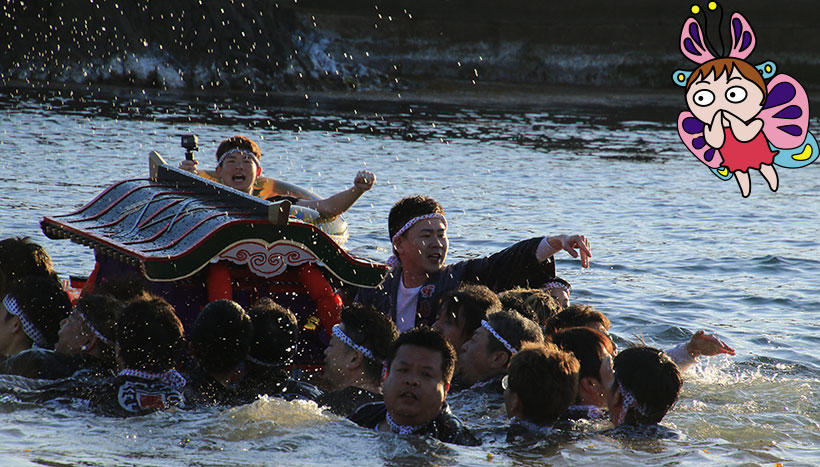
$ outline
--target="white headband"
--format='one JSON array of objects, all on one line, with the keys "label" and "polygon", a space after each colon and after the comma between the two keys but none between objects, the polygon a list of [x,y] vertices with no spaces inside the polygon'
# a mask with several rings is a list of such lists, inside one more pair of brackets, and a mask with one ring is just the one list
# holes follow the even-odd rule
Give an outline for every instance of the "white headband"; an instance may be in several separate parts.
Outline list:
[{"label": "white headband", "polygon": [[270,368],[281,366],[276,364],[265,362],[256,358],[255,358],[249,354],[246,356],[246,360],[252,363],[263,367]]},{"label": "white headband", "polygon": [[401,228],[391,237],[391,242],[395,242],[397,238],[409,229],[416,223],[423,220],[433,219],[437,219],[441,220],[444,224],[446,229],[447,223],[445,217],[439,213],[431,213],[412,218]]},{"label": "white headband", "polygon": [[132,369],[125,369],[119,372],[119,376],[128,376],[137,377],[148,380],[159,380],[176,390],[181,390],[186,385],[187,381],[177,370],[173,368],[163,373],[153,373]]},{"label": "white headband", "polygon": [[412,434],[419,430],[423,425],[416,426],[410,425],[400,425],[395,422],[390,415],[388,410],[386,413],[386,420],[391,429],[392,432],[400,434]]},{"label": "white headband", "polygon": [[566,284],[556,281],[552,281],[547,283],[542,286],[542,289],[560,288],[569,292],[571,291],[571,287],[566,285]]},{"label": "white headband", "polygon": [[217,163],[217,167],[221,166],[227,156],[231,155],[235,153],[239,153],[240,155],[250,157],[256,165],[257,168],[262,168],[258,157],[253,153],[249,151],[237,148],[235,148],[227,151],[220,157]]},{"label": "white headband", "polygon": [[332,327],[332,333],[343,342],[350,347],[362,353],[366,357],[374,361],[378,361],[370,350],[363,346],[357,344],[348,336],[344,333],[338,323]]},{"label": "white headband", "polygon": [[618,385],[623,398],[623,408],[619,416],[618,421],[618,425],[623,424],[626,414],[629,408],[634,408],[640,413],[645,416],[647,415],[645,410],[637,401],[633,394],[629,391],[618,381]]},{"label": "white headband", "polygon": [[14,298],[10,295],[6,295],[3,300],[3,304],[9,313],[17,317],[21,323],[25,334],[31,339],[35,346],[43,348],[48,347],[48,342],[42,333],[25,316],[23,311],[19,306]]},{"label": "white headband", "polygon": [[87,318],[84,314],[79,308],[75,307],[75,311],[76,310],[80,317],[91,330],[99,340],[108,345],[113,347],[114,343],[110,339],[106,337],[94,327],[94,326]]},{"label": "white headband", "polygon": [[516,354],[517,350],[506,340],[498,334],[496,330],[485,320],[481,320],[481,325],[497,339],[511,354]]}]

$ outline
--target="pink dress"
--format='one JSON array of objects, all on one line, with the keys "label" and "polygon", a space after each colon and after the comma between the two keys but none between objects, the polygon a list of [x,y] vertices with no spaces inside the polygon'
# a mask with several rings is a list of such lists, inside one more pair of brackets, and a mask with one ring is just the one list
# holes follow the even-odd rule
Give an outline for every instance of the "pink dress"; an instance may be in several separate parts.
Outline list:
[{"label": "pink dress", "polygon": [[725,139],[724,145],[720,149],[720,153],[723,159],[723,164],[729,171],[734,172],[739,170],[744,172],[751,168],[759,169],[762,164],[771,165],[774,157],[777,153],[771,150],[765,137],[762,131],[752,140],[747,142],[741,142],[736,139],[733,134],[730,127],[724,127]]}]

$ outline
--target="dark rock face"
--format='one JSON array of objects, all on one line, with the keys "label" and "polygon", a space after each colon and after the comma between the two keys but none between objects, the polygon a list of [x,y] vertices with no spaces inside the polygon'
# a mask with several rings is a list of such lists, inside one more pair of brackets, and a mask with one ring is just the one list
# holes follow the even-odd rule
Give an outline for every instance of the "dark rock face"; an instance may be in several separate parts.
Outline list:
[{"label": "dark rock face", "polygon": [[[325,89],[393,89],[434,86],[439,81],[608,86],[635,88],[667,88],[674,68],[694,68],[678,50],[679,35],[690,5],[680,2],[579,0],[568,2],[513,0],[502,2],[491,0],[344,1],[316,0],[216,0],[132,1],[74,0],[38,1],[11,0],[0,7],[0,84],[16,80],[49,84],[68,83],[107,83],[164,88],[241,90],[255,92]],[[739,8],[757,33],[757,48],[751,57],[753,64],[773,59],[781,72],[792,74],[808,88],[820,81],[820,66],[814,58],[820,39],[812,30],[820,18],[820,12],[810,0],[789,1],[788,9],[757,0],[720,4],[724,9],[723,27],[718,28],[715,16],[707,32],[716,39],[720,29],[728,30],[728,17]]]}]

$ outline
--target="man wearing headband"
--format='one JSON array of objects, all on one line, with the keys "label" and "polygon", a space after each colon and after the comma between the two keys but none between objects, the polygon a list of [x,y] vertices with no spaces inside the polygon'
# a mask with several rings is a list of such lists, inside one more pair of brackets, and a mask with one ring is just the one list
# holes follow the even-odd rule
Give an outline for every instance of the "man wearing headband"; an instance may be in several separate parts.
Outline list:
[{"label": "man wearing headband", "polygon": [[355,303],[342,309],[340,323],[334,326],[333,333],[328,346],[325,350],[325,361],[323,379],[328,391],[316,400],[320,406],[326,406],[337,415],[348,416],[365,403],[382,400],[381,387],[382,370],[390,346],[398,336],[398,331],[392,321],[377,310]]},{"label": "man wearing headband", "polygon": [[677,401],[682,384],[682,379],[678,366],[661,350],[643,346],[629,348],[622,351],[613,359],[606,355],[601,363],[600,378],[607,391],[607,405],[612,423],[617,426],[624,425],[641,426],[658,424]]},{"label": "man wearing headband", "polygon": [[[215,172],[219,182],[230,187],[249,194],[255,194],[255,186],[257,179],[262,174],[261,161],[261,150],[255,142],[245,136],[237,135],[220,142],[216,154],[217,166]],[[375,182],[375,175],[371,172],[362,170],[358,172],[354,180],[353,186],[327,198],[318,200],[307,200],[284,196],[293,203],[316,210],[325,218],[333,218],[347,211],[358,199],[365,192],[372,188]],[[180,163],[180,168],[196,174],[197,160],[185,160]]]},{"label": "man wearing headband", "polygon": [[550,294],[558,303],[563,310],[570,305],[570,297],[572,288],[570,283],[564,279],[559,277],[554,277],[553,279],[543,285],[541,288]]},{"label": "man wearing headband", "polygon": [[195,364],[186,374],[187,383],[185,390],[186,400],[195,405],[229,405],[237,402],[238,398],[235,392],[230,386],[240,374],[241,364],[245,361],[253,336],[252,320],[239,304],[230,300],[217,300],[207,304],[194,322],[190,337],[191,353],[195,360]]},{"label": "man wearing headband", "polygon": [[187,381],[175,368],[184,350],[183,328],[172,306],[162,298],[133,301],[121,311],[117,325],[116,337],[117,355],[119,370],[118,376],[101,384],[83,388],[75,397],[88,400],[94,408],[106,414],[120,416],[143,415],[172,407],[185,408],[186,402],[182,391]]},{"label": "man wearing headband", "polygon": [[582,267],[588,267],[591,254],[588,240],[583,235],[539,237],[517,243],[488,257],[467,260],[445,266],[448,244],[446,232],[447,224],[442,206],[430,197],[415,196],[401,199],[391,209],[388,220],[389,232],[395,257],[394,266],[383,283],[377,289],[360,289],[356,300],[366,304],[371,304],[391,317],[402,332],[420,324],[432,325],[436,318],[433,305],[441,294],[458,286],[460,282],[472,282],[485,285],[496,292],[520,286],[543,284],[555,277],[554,253],[564,250],[574,257],[580,257]]},{"label": "man wearing headband", "polygon": [[406,435],[429,436],[448,443],[473,446],[481,444],[450,410],[446,399],[454,369],[456,356],[452,347],[441,334],[427,327],[418,327],[400,335],[392,345],[387,357],[383,388],[384,402],[373,402],[362,406],[348,418],[359,425],[380,431]]},{"label": "man wearing headband", "polygon": [[57,335],[61,320],[67,317],[71,311],[71,303],[59,282],[54,279],[45,277],[30,276],[18,280],[0,301],[0,357],[10,357],[32,347],[51,349],[57,340]]},{"label": "man wearing headband", "polygon": [[10,237],[0,241],[0,300],[8,293],[8,289],[18,280],[29,276],[52,277],[56,278],[56,274],[53,269],[51,258],[42,246],[34,242],[28,237]]},{"label": "man wearing headband", "polygon": [[116,365],[114,353],[114,332],[116,324],[116,316],[123,306],[121,302],[109,296],[97,295],[84,295],[79,299],[68,317],[61,320],[56,343],[53,350],[36,347],[25,350],[0,363],[0,374],[10,374],[39,379],[51,379],[66,378],[81,370],[87,370],[93,374],[106,376],[113,375]]},{"label": "man wearing headband", "polygon": [[500,395],[504,392],[500,382],[506,373],[511,359],[521,348],[524,343],[543,344],[543,335],[537,324],[514,311],[506,310],[488,315],[487,319],[482,321],[480,326],[463,346],[460,354],[458,367],[461,378],[466,387],[477,391]]}]

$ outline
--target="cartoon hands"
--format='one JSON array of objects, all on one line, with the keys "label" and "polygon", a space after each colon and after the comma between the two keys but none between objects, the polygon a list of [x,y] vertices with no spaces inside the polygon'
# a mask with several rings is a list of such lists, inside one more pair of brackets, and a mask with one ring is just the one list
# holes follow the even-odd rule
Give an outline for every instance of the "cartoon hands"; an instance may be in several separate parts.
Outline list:
[{"label": "cartoon hands", "polygon": [[376,177],[374,173],[366,170],[363,170],[358,172],[354,180],[354,189],[360,194],[370,190],[375,183]]},{"label": "cartoon hands", "polygon": [[694,357],[703,356],[711,356],[723,354],[735,355],[735,350],[713,335],[707,334],[703,329],[694,334],[686,346],[687,351]]}]

